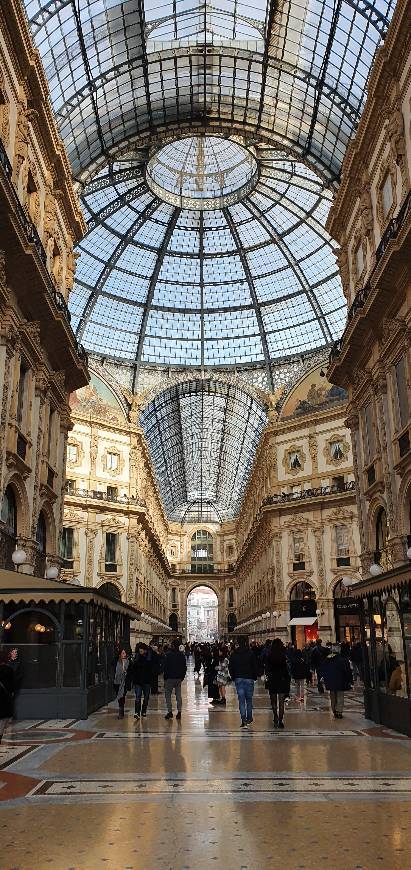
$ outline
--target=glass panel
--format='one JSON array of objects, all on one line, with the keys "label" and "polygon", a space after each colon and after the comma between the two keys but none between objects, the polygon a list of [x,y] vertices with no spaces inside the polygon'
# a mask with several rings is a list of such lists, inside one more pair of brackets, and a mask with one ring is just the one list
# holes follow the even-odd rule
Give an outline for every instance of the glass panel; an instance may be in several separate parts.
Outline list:
[{"label": "glass panel", "polygon": [[73,602],[66,602],[64,612],[64,640],[78,640],[82,639],[84,632],[84,605]]},{"label": "glass panel", "polygon": [[63,650],[64,659],[63,672],[63,687],[80,687],[81,683],[81,663],[82,645],[79,643],[63,643]]},{"label": "glass panel", "polygon": [[408,680],[408,693],[411,698],[411,583],[406,584],[408,585],[402,587],[400,593],[401,609],[404,631],[404,640],[405,654],[406,658],[405,663],[406,676]]},{"label": "glass panel", "polygon": [[402,629],[399,611],[396,602],[391,599],[387,599],[385,611],[386,647],[385,658],[386,680],[386,688],[389,693],[402,697],[407,697],[407,687],[406,666],[404,660]]}]

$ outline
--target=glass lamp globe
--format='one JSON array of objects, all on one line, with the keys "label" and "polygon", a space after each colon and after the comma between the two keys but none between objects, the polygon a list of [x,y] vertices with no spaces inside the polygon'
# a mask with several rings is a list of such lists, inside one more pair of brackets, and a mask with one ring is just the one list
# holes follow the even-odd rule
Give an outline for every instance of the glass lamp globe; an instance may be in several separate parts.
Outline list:
[{"label": "glass lamp globe", "polygon": [[347,576],[343,576],[342,578],[342,582],[344,586],[348,588],[354,584],[354,581],[352,577]]},{"label": "glass lamp globe", "polygon": [[17,566],[26,563],[27,559],[27,556],[24,550],[16,546],[16,548],[12,554],[12,559],[13,563]]},{"label": "glass lamp globe", "polygon": [[407,549],[406,554],[408,559],[411,560],[411,547],[410,545]]},{"label": "glass lamp globe", "polygon": [[59,568],[56,566],[48,566],[45,573],[46,574],[46,578],[52,580],[57,579],[59,575]]},{"label": "glass lamp globe", "polygon": [[370,574],[374,577],[378,576],[383,573],[383,568],[377,563],[372,563],[369,569]]}]

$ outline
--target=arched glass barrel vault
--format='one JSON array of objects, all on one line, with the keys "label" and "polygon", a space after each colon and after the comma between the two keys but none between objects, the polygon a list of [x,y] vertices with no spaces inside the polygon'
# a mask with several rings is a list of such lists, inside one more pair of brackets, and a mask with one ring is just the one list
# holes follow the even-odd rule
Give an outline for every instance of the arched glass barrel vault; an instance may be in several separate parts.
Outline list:
[{"label": "arched glass barrel vault", "polygon": [[239,386],[214,380],[202,380],[198,379],[176,384],[157,395],[142,412],[140,420],[151,453],[164,507],[170,519],[183,522],[221,522],[236,516],[261,434],[267,419],[266,409],[263,404]]},{"label": "arched glass barrel vault", "polygon": [[[76,287],[71,302],[74,326],[89,350],[134,362],[136,387],[140,366],[147,362],[209,366],[264,361],[270,380],[270,364],[297,351],[328,345],[342,330],[345,308],[332,248],[324,229],[332,188],[337,185],[343,154],[361,115],[370,65],[391,17],[394,0],[256,0],[251,4],[228,0],[222,6],[129,0],[120,4],[110,0],[26,0],[27,15],[50,83],[51,100],[83,198],[89,231],[81,245]],[[166,174],[170,164],[181,173]]]}]

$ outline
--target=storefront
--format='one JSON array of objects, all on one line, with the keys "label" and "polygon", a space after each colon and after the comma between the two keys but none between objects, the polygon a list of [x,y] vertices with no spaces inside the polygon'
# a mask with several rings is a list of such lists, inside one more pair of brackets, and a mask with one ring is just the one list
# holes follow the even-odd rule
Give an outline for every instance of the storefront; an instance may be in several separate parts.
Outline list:
[{"label": "storefront", "polygon": [[336,637],[337,642],[347,642],[353,644],[361,641],[360,614],[360,601],[350,594],[350,587],[346,587],[341,579],[334,589],[334,613]]},{"label": "storefront", "polygon": [[411,569],[409,565],[387,572],[377,578],[357,584],[350,593],[360,602],[361,631],[364,647],[364,659],[365,681],[364,694],[366,715],[375,721],[407,735],[411,736]]},{"label": "storefront", "polygon": [[1,570],[0,575],[0,644],[4,649],[17,649],[20,662],[20,686],[15,709],[17,718],[84,718],[113,698],[113,678],[115,664],[120,648],[130,649],[130,621],[139,618],[140,612],[94,589]]},{"label": "storefront", "polygon": [[316,640],[318,636],[317,604],[315,591],[311,585],[304,581],[300,581],[292,587],[290,594],[290,618],[289,625],[291,632],[291,641],[301,650],[307,642]]}]

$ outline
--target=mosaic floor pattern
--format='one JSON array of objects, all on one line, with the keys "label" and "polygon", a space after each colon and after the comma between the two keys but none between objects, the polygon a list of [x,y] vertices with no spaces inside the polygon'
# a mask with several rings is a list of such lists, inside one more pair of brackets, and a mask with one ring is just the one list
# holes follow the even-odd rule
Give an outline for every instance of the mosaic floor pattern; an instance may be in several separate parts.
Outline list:
[{"label": "mosaic floor pattern", "polygon": [[183,721],[165,722],[163,695],[152,697],[147,718],[135,723],[132,698],[128,696],[125,720],[118,720],[115,704],[98,711],[87,720],[18,721],[8,730],[0,748],[0,870],[42,870],[52,865],[59,870],[93,870],[105,863],[112,870],[200,870],[211,867],[227,870],[310,870],[324,864],[331,870],[373,870],[383,863],[392,870],[403,870],[408,865],[411,843],[411,745],[410,740],[364,719],[360,689],[347,695],[344,719],[336,722],[330,714],[327,697],[309,688],[303,704],[292,698],[287,708],[284,731],[274,731],[267,695],[261,682],[256,685],[254,725],[241,731],[234,689],[229,687],[227,709],[209,707],[205,691],[190,669],[184,688]]}]

